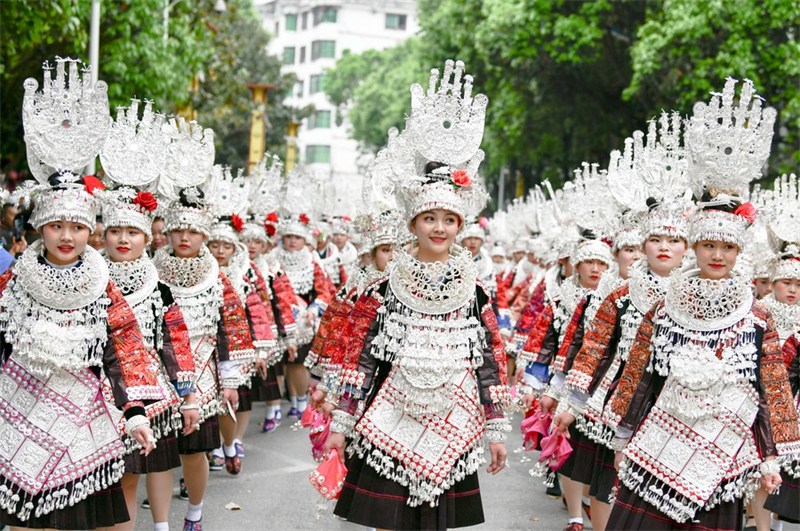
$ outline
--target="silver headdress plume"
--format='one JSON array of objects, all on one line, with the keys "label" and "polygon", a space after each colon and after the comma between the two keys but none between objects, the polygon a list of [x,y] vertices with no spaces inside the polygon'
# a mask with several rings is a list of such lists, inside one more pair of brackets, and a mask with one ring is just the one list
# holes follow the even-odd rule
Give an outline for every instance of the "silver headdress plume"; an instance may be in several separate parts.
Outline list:
[{"label": "silver headdress plume", "polygon": [[565,183],[563,206],[572,221],[579,229],[591,231],[592,238],[582,237],[571,257],[571,261],[574,265],[587,260],[602,260],[609,266],[613,261],[610,246],[601,239],[611,238],[619,228],[619,211],[607,185],[607,174],[605,170],[599,170],[599,165],[584,162],[581,169],[576,169],[574,182]]},{"label": "silver headdress plume", "polygon": [[[690,158],[689,171],[696,197],[701,197],[705,191],[711,199],[697,204],[705,208],[693,216],[691,239],[692,243],[703,240],[727,241],[743,247],[745,230],[755,219],[755,208],[750,205],[739,205],[747,196],[750,182],[760,177],[761,171],[769,157],[776,113],[774,108],[762,108],[762,100],[754,93],[753,84],[749,79],[744,81],[737,104],[735,104],[735,92],[736,80],[728,78],[722,93],[713,93],[709,103],[698,102],[694,107],[694,113],[686,130],[686,145]],[[736,208],[735,214],[719,208]]]},{"label": "silver headdress plume", "polygon": [[211,175],[205,186],[205,192],[210,209],[217,222],[212,226],[209,237],[210,241],[223,241],[234,244],[239,241],[239,235],[244,227],[244,220],[247,214],[250,181],[244,178],[242,169],[238,170],[235,178],[229,166],[214,165]]},{"label": "silver headdress plume", "polygon": [[170,139],[167,149],[165,164],[158,185],[159,192],[164,196],[172,199],[176,198],[180,189],[199,186],[206,181],[214,164],[215,151],[213,130],[207,128],[203,129],[200,125],[193,121],[187,123],[183,117],[170,119],[167,133]]},{"label": "silver headdress plume", "polygon": [[777,111],[772,107],[762,108],[762,98],[756,95],[752,81],[745,79],[737,102],[735,96],[736,80],[728,77],[722,93],[713,93],[709,103],[699,102],[695,104],[692,117],[686,130],[686,145],[691,157],[689,171],[697,197],[701,196],[704,190],[714,189],[733,192],[741,197],[746,197],[750,182],[759,178],[769,156]]},{"label": "silver headdress plume", "polygon": [[116,183],[129,186],[144,186],[156,181],[165,165],[169,138],[164,131],[164,116],[152,111],[152,101],[146,100],[142,118],[138,117],[139,100],[133,98],[128,109],[122,107],[118,108],[116,121],[111,125],[108,137],[100,153],[100,158],[104,169],[109,179]]},{"label": "silver headdress plume", "polygon": [[779,178],[775,179],[774,190],[765,194],[764,206],[760,213],[760,217],[766,218],[767,240],[775,257],[771,263],[769,278],[772,280],[789,278],[800,279],[800,187],[796,174],[784,175]]},{"label": "silver headdress plume", "polygon": [[[478,170],[485,153],[478,148],[482,139],[487,99],[484,95],[472,96],[472,77],[463,75],[464,63],[447,60],[442,78],[437,69],[432,69],[427,92],[418,84],[411,85],[412,111],[406,122],[406,129],[398,134],[396,130],[389,130],[388,146],[377,157],[378,161],[387,171],[374,176],[385,181],[374,185],[394,194],[399,206],[404,209],[409,222],[421,211],[440,208],[456,212],[463,220],[476,217],[484,207],[488,198],[480,181]],[[436,168],[426,174],[428,163],[436,163]]]},{"label": "silver headdress plume", "polygon": [[106,83],[100,80],[92,87],[88,65],[82,69],[83,77],[77,72],[81,61],[68,58],[64,59],[56,57],[56,78],[51,77],[53,68],[47,61],[43,67],[45,73],[41,92],[37,92],[39,85],[35,79],[29,78],[24,82],[23,117],[24,136],[28,152],[29,166],[37,181],[44,184],[52,173],[69,171],[76,173],[94,160],[104,143],[111,123]]},{"label": "silver headdress plume", "polygon": [[[49,222],[60,220],[77,222],[94,229],[97,204],[92,192],[102,186],[96,179],[87,177],[87,181],[95,180],[90,187],[81,182],[80,171],[95,158],[103,145],[111,122],[108,106],[107,85],[100,81],[92,88],[88,68],[84,68],[82,79],[78,72],[79,60],[56,58],[56,78],[52,78],[52,67],[46,62],[43,67],[45,74],[41,92],[37,92],[38,82],[30,77],[24,82],[25,92],[23,103],[23,125],[30,170],[40,185],[24,185],[15,192],[15,197],[28,201],[36,195],[36,204],[29,223],[37,229]],[[58,174],[56,182],[50,182],[50,176]]]},{"label": "silver headdress plume", "polygon": [[[268,241],[271,234],[274,234],[277,228],[277,219],[271,219],[276,215],[280,205],[281,189],[283,182],[283,164],[278,156],[265,153],[264,157],[258,163],[247,178],[249,182],[248,217],[240,236],[241,241],[257,240]],[[271,228],[268,234],[267,225]]]},{"label": "silver headdress plume", "polygon": [[[691,208],[688,169],[688,159],[681,143],[681,119],[678,113],[662,113],[658,121],[650,121],[647,135],[640,131],[635,131],[632,137],[626,138],[624,152],[612,151],[608,177],[611,192],[622,208],[630,210],[631,221],[635,223],[636,218],[641,217],[640,226],[641,239],[654,235],[678,236],[688,238],[686,217]],[[647,200],[656,201],[649,208]]]}]

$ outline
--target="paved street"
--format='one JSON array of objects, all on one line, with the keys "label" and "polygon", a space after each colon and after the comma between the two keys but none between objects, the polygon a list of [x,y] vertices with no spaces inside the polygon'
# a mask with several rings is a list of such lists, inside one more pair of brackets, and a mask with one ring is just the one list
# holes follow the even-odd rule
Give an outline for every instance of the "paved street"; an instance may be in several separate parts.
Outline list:
[{"label": "paved street", "polygon": [[[290,422],[285,420],[276,432],[268,435],[262,434],[259,425],[263,416],[263,405],[258,405],[253,413],[250,427],[244,441],[246,454],[242,473],[236,478],[223,471],[212,472],[203,510],[205,531],[228,530],[352,530],[364,528],[334,519],[331,506],[319,519],[315,518],[318,496],[307,480],[308,474],[316,466],[311,457],[307,430],[292,431]],[[480,480],[487,523],[470,529],[555,531],[562,529],[566,522],[567,514],[560,501],[546,498],[541,480],[527,474],[533,462],[520,462],[524,455],[513,451],[521,445],[519,430],[520,415],[517,414],[509,441],[510,467],[497,476],[491,476],[482,470]],[[175,488],[170,517],[170,529],[181,530],[187,503],[177,497],[177,484],[180,472],[175,472]],[[152,528],[149,510],[139,509],[136,530],[148,531]],[[140,481],[139,501],[145,498],[144,481]],[[225,510],[230,501],[240,506],[242,510]],[[784,525],[785,531],[800,531],[800,526]],[[285,402],[284,413],[289,409]]]}]

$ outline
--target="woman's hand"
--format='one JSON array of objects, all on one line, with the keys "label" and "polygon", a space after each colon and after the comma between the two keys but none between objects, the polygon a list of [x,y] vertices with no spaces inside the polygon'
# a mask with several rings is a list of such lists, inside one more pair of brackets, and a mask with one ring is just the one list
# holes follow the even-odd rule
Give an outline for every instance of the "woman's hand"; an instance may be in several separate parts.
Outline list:
[{"label": "woman's hand", "polygon": [[567,411],[564,411],[555,416],[553,421],[553,425],[556,429],[556,433],[559,435],[562,435],[566,433],[566,436],[569,437],[568,430],[569,427],[576,419],[572,414]]},{"label": "woman's hand", "polygon": [[522,396],[522,402],[526,410],[530,409],[533,405],[535,400],[535,395],[532,391],[531,393],[527,393]]},{"label": "woman's hand", "polygon": [[346,443],[344,434],[338,433],[330,433],[330,434],[323,446],[324,457],[327,459],[331,450],[335,448],[337,451],[341,461],[344,462],[345,456],[345,451]]},{"label": "woman's hand", "polygon": [[[186,409],[181,411],[183,422],[182,435],[188,435],[199,429],[199,410],[194,408]],[[188,393],[185,398],[183,404],[189,406],[196,406],[196,397],[195,393]]]},{"label": "woman's hand", "polygon": [[298,348],[297,345],[292,344],[287,346],[288,361],[290,362],[294,362],[297,356],[297,352]]},{"label": "woman's hand", "polygon": [[135,439],[142,447],[141,454],[146,456],[156,448],[156,440],[151,429],[148,425],[142,425],[135,429],[132,434]]},{"label": "woman's hand", "polygon": [[326,393],[315,389],[310,395],[309,402],[309,406],[313,409],[318,409],[323,403],[326,397]]},{"label": "woman's hand", "polygon": [[229,404],[234,411],[237,409],[239,400],[238,389],[223,389],[223,406],[227,406]]},{"label": "woman's hand", "polygon": [[334,410],[337,409],[335,405],[329,402],[323,402],[320,408],[320,410],[325,418],[329,418]]},{"label": "woman's hand", "polygon": [[539,405],[541,410],[544,415],[555,412],[558,405],[558,401],[551,397],[544,394],[540,399]]},{"label": "woman's hand", "polygon": [[487,470],[491,474],[496,474],[506,467],[507,454],[506,443],[490,443],[491,462]]},{"label": "woman's hand", "polygon": [[763,476],[760,481],[762,487],[766,490],[769,495],[773,494],[781,485],[782,479],[779,473],[775,472],[771,472]]},{"label": "woman's hand", "polygon": [[261,358],[257,358],[255,362],[255,368],[257,373],[262,379],[266,379],[268,370],[266,360]]}]

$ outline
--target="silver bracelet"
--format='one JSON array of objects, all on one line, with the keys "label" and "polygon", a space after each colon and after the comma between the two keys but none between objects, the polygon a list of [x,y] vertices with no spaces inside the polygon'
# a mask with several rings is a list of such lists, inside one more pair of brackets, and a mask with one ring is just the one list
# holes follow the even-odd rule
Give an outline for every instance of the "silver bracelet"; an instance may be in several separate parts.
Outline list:
[{"label": "silver bracelet", "polygon": [[184,404],[180,405],[179,410],[182,412],[190,410],[199,410],[199,405],[196,403],[192,404]]},{"label": "silver bracelet", "polygon": [[145,415],[135,415],[127,420],[125,428],[128,437],[133,438],[133,432],[137,429],[142,426],[150,426],[150,423],[148,419]]},{"label": "silver bracelet", "polygon": [[622,451],[627,445],[630,440],[626,438],[614,437],[609,444],[609,449],[616,451]]},{"label": "silver bracelet", "polygon": [[780,473],[780,467],[779,463],[777,459],[773,459],[768,461],[763,461],[759,466],[759,471],[763,477],[764,476],[774,473]]},{"label": "silver bracelet", "polygon": [[332,420],[330,426],[330,432],[343,434],[347,437],[352,435],[356,422],[355,416],[340,410],[334,410],[332,413]]},{"label": "silver bracelet", "polygon": [[486,441],[493,443],[505,443],[507,439],[507,435],[512,429],[509,421],[504,417],[502,418],[490,419],[486,421],[485,436]]}]

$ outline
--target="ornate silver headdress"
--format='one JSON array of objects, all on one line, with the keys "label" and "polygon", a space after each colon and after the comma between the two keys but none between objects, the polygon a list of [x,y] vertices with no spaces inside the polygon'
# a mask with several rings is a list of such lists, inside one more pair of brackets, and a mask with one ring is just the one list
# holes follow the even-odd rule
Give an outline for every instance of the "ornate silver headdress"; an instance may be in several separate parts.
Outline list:
[{"label": "ornate silver headdress", "polygon": [[394,130],[389,130],[388,146],[376,156],[376,165],[387,171],[374,174],[372,178],[386,180],[379,188],[392,191],[398,203],[405,211],[408,223],[420,212],[433,209],[446,209],[459,215],[462,220],[476,216],[485,205],[488,198],[480,181],[478,170],[485,153],[479,149],[483,134],[487,98],[483,95],[472,96],[472,76],[463,75],[464,64],[460,61],[447,60],[441,79],[439,69],[432,69],[427,92],[419,83],[411,86],[411,115],[407,118],[405,130],[399,134]]},{"label": "ornate silver headdress", "polygon": [[321,206],[321,197],[324,186],[323,179],[319,176],[300,168],[295,168],[285,177],[281,191],[280,212],[280,219],[278,223],[278,232],[280,236],[293,235],[303,238],[308,242],[312,242],[312,227],[319,218],[318,213]]},{"label": "ornate silver headdress", "polygon": [[152,111],[152,102],[146,100],[142,118],[138,117],[139,100],[133,98],[129,108],[118,107],[116,121],[112,123],[108,137],[100,153],[101,162],[108,178],[115,183],[128,186],[145,186],[156,181],[165,165],[169,139],[163,130],[164,116]]},{"label": "ornate silver headdress", "polygon": [[620,205],[631,212],[631,221],[640,216],[639,225],[642,241],[650,236],[676,236],[688,239],[688,216],[691,211],[690,186],[688,175],[688,161],[685,150],[681,144],[681,117],[675,112],[670,114],[663,112],[658,121],[650,120],[647,135],[640,131],[635,131],[632,136],[625,140],[625,147],[622,153],[616,150],[612,152],[608,175],[610,190]]},{"label": "ornate silver headdress", "polygon": [[160,196],[168,205],[165,214],[165,231],[191,229],[209,236],[213,218],[204,195],[200,187],[208,178],[213,166],[215,152],[213,130],[204,129],[194,121],[188,123],[181,117],[170,119],[166,133],[170,140],[167,149],[167,156],[165,166],[158,180],[157,189]]},{"label": "ornate silver headdress", "polygon": [[764,197],[760,202],[763,206],[760,212],[766,221],[767,240],[775,257],[771,262],[770,272],[769,276],[771,280],[791,278],[800,280],[800,187],[796,174],[784,175],[779,178],[775,179],[773,191],[756,194]]},{"label": "ornate silver headdress", "polygon": [[142,231],[147,237],[149,242],[152,238],[152,223],[155,212],[158,206],[158,202],[154,195],[146,191],[139,191],[126,185],[118,188],[98,193],[101,203],[101,208],[103,223],[103,233],[111,227],[133,227]]},{"label": "ornate silver headdress", "polygon": [[564,185],[563,209],[573,223],[582,231],[582,236],[570,258],[573,266],[587,260],[601,260],[610,266],[613,262],[610,246],[601,239],[614,237],[619,228],[619,210],[609,191],[606,171],[600,170],[598,164],[589,164],[584,162],[581,169],[574,170],[575,180]]},{"label": "ornate silver headdress", "polygon": [[66,220],[94,227],[97,210],[96,201],[91,192],[103,186],[94,177],[81,178],[79,172],[96,157],[105,141],[111,121],[108,108],[107,85],[100,80],[92,88],[88,67],[83,68],[83,77],[78,72],[79,60],[56,58],[56,78],[52,78],[52,67],[46,62],[43,67],[45,73],[41,92],[37,92],[38,82],[32,78],[26,79],[22,111],[23,125],[30,169],[39,186],[24,185],[14,196],[28,200],[35,195],[35,206],[29,223],[37,229],[51,221]]},{"label": "ornate silver headdress", "polygon": [[[692,221],[691,241],[711,240],[726,241],[743,247],[745,230],[755,219],[755,208],[748,203],[739,205],[747,195],[750,182],[759,177],[769,155],[777,112],[772,108],[762,108],[762,99],[756,95],[751,80],[744,81],[739,97],[739,102],[735,104],[736,79],[728,78],[722,93],[713,93],[709,103],[699,102],[694,106],[694,113],[686,130],[686,146],[690,156],[689,172],[696,196],[701,198],[706,192],[711,200],[699,202],[698,206],[706,208],[696,214]],[[737,209],[735,213],[723,211],[719,208]]]},{"label": "ornate silver headdress", "polygon": [[247,215],[250,187],[250,180],[244,178],[242,169],[238,170],[236,177],[234,177],[230,167],[226,166],[215,165],[212,169],[211,175],[205,186],[205,192],[210,209],[216,220],[210,231],[209,240],[224,241],[235,245],[240,239],[240,234],[244,228],[244,220]]},{"label": "ornate silver headdress", "polygon": [[[248,217],[240,234],[240,240],[245,242],[251,240],[268,241],[277,229],[277,212],[280,205],[281,189],[283,182],[283,164],[278,156],[265,153],[264,157],[254,168],[250,175],[246,178],[249,182]],[[271,227],[268,235],[267,226]]]}]

